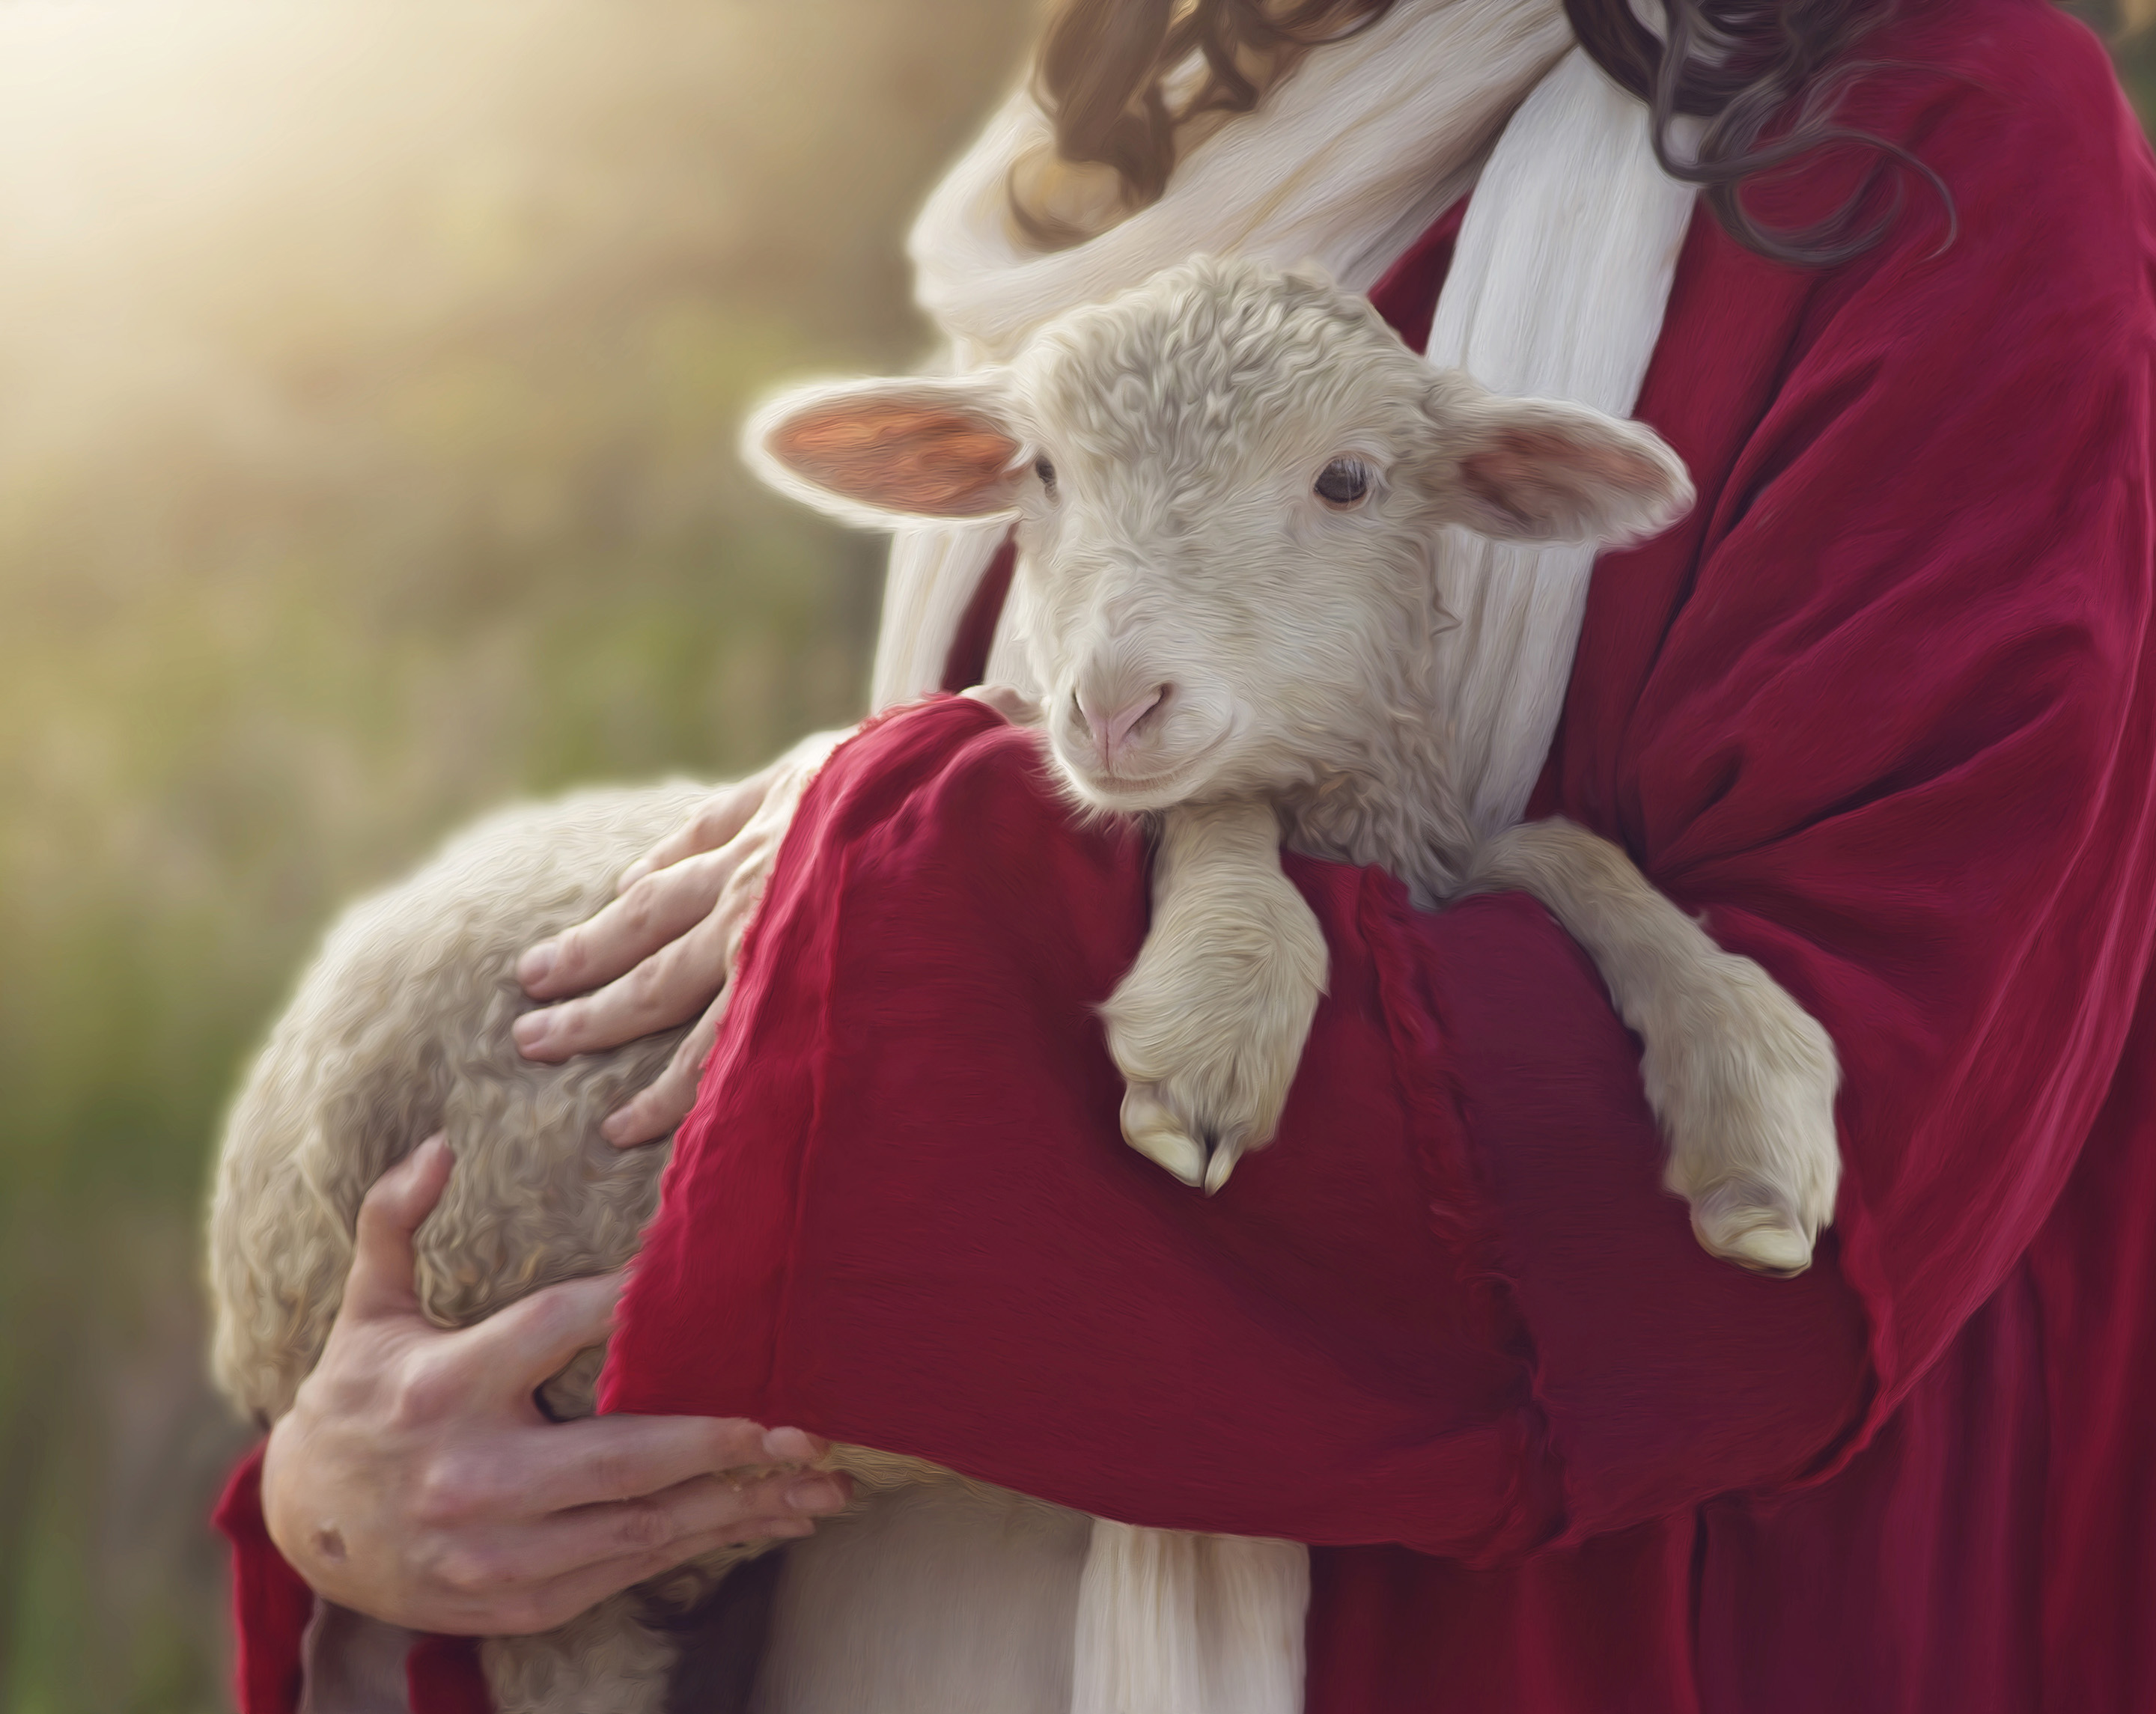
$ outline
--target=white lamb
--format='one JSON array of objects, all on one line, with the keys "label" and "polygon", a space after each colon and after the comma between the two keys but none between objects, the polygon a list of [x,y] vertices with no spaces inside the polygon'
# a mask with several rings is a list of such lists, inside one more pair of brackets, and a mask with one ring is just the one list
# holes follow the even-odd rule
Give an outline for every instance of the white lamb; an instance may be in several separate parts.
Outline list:
[{"label": "white lamb", "polygon": [[[1476,848],[1450,786],[1434,644],[1441,627],[1433,558],[1454,526],[1515,539],[1619,540],[1653,531],[1690,503],[1681,465],[1650,433],[1566,404],[1501,399],[1409,354],[1368,308],[1317,278],[1200,260],[1046,327],[1008,369],[960,378],[820,386],[781,398],[751,425],[750,456],[778,484],[855,521],[1014,516],[1021,553],[1015,590],[1057,763],[1081,804],[1154,822],[1153,931],[1105,1012],[1108,1045],[1127,1080],[1126,1137],[1185,1182],[1214,1189],[1273,1134],[1326,975],[1326,947],[1278,861],[1279,845],[1388,867],[1431,906],[1474,889],[1523,887],[1543,901],[1595,958],[1621,1014],[1643,1039],[1645,1090],[1670,1145],[1666,1174],[1707,1249],[1763,1272],[1800,1270],[1834,1200],[1835,1058],[1823,1030],[1753,963],[1722,952],[1609,844],[1560,822],[1517,827]],[[448,1129],[459,1162],[442,1209],[420,1232],[421,1299],[441,1321],[466,1321],[549,1281],[620,1264],[652,1203],[661,1150],[613,1152],[596,1126],[625,1088],[665,1062],[670,1038],[555,1067],[523,1061],[510,1038],[516,951],[595,910],[619,870],[685,809],[691,790],[592,795],[492,824],[338,927],[254,1071],[227,1132],[211,1230],[219,1378],[264,1421],[287,1409],[333,1317],[364,1188],[429,1131]],[[1272,1714],[1299,1706],[1302,1550],[1100,1525],[1009,1496],[908,1462],[842,1448],[834,1458],[860,1477],[855,1516],[789,1549],[788,1577],[815,1612],[790,1631],[784,1602],[758,1702],[772,1714],[976,1706],[985,1671],[1006,1709]],[[482,1655],[502,1714],[656,1709],[675,1650],[659,1621],[749,1549],[615,1599],[548,1637],[490,1640]],[[1022,1590],[991,1661],[960,1604],[918,1600],[952,1576],[952,1547],[1004,1555],[998,1581]],[[557,1411],[588,1410],[593,1352],[553,1388]]]},{"label": "white lamb", "polygon": [[1692,491],[1680,460],[1650,431],[1568,403],[1503,398],[1416,359],[1367,304],[1314,277],[1203,258],[1045,328],[1006,369],[945,380],[886,380],[808,388],[774,400],[750,426],[747,454],[774,485],[855,522],[1014,516],[1020,557],[1013,589],[1059,771],[1081,803],[1155,821],[1152,928],[1137,965],[1105,1007],[1109,1047],[1129,1086],[1122,1116],[1127,1141],[1187,1183],[1217,1190],[1242,1153],[1271,1140],[1327,972],[1316,920],[1278,868],[1278,846],[1391,870],[1426,907],[1471,891],[1519,887],[1539,897],[1595,960],[1620,1014],[1642,1038],[1645,1092],[1669,1142],[1666,1187],[1691,1202],[1697,1235],[1709,1251],[1767,1273],[1800,1272],[1831,1209],[1840,1167],[1832,1111],[1839,1070],[1825,1033],[1753,962],[1723,952],[1608,842],[1560,820],[1520,825],[1478,844],[1452,783],[1436,639],[1443,625],[1434,560],[1451,527],[1507,540],[1626,541],[1653,534],[1688,510]]}]

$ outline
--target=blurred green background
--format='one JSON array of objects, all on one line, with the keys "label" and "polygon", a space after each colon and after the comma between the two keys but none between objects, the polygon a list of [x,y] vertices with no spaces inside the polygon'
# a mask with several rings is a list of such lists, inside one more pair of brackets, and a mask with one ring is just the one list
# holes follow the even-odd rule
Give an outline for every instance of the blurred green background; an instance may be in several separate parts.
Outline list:
[{"label": "blurred green background", "polygon": [[[599,777],[728,773],[862,706],[881,544],[833,531],[752,486],[731,453],[744,403],[781,376],[910,364],[928,348],[909,301],[899,245],[920,194],[1017,71],[1035,18],[1033,0],[802,0],[755,9],[724,0],[322,0],[303,8],[203,0],[0,0],[0,1710],[28,1714],[224,1707],[223,1562],[203,1521],[223,1467],[245,1440],[205,1384],[195,1230],[219,1113],[239,1065],[338,902],[399,872],[449,827],[504,798]],[[2156,89],[2156,55],[2136,36],[2119,50],[2137,96]]]},{"label": "blurred green background", "polygon": [[754,487],[732,449],[745,402],[781,376],[916,363],[928,339],[911,309],[901,238],[923,189],[1017,72],[1033,20],[1025,0],[802,0],[757,8],[722,0],[317,0],[305,8],[193,1],[0,3],[0,1711],[44,1714],[223,1707],[223,1556],[202,1525],[222,1469],[244,1440],[205,1383],[196,1234],[210,1149],[234,1075],[339,902],[400,872],[447,829],[501,799],[596,777],[745,771],[801,731],[855,718],[865,695],[882,545],[834,530]]}]

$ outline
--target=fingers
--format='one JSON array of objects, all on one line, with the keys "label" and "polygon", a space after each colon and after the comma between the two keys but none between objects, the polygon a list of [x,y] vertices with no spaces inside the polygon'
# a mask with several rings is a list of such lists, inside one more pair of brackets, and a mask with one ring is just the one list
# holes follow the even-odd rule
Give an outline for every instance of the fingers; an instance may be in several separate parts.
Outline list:
[{"label": "fingers", "polygon": [[[739,852],[722,849],[694,856],[641,879],[588,921],[526,951],[517,966],[518,980],[532,998],[544,999],[581,993],[622,975],[682,935],[711,910],[742,859]],[[519,1020],[520,1044],[524,1029],[547,1015],[535,1012]]]},{"label": "fingers", "polygon": [[528,1406],[531,1393],[583,1350],[603,1342],[611,1333],[615,1308],[626,1279],[624,1274],[618,1272],[568,1281],[536,1291],[472,1326],[459,1337],[465,1348],[459,1353],[459,1369],[475,1393]]},{"label": "fingers", "polygon": [[520,1494],[539,1512],[552,1512],[637,1499],[666,1491],[698,1478],[772,1465],[806,1462],[817,1455],[803,1449],[821,1444],[794,1429],[769,1429],[742,1419],[692,1416],[665,1417],[618,1414],[547,1425],[528,1440],[515,1479]]},{"label": "fingers", "polygon": [[689,1021],[708,1006],[726,980],[736,938],[737,911],[723,901],[695,926],[650,955],[625,975],[592,994],[522,1015],[514,1029],[521,1051],[528,1058],[554,1063],[579,1053],[603,1050]]},{"label": "fingers", "polygon": [[833,1473],[776,1475],[736,1486],[714,1476],[697,1478],[639,1501],[588,1506],[548,1519],[516,1552],[518,1574],[540,1581],[533,1597],[535,1629],[550,1628],[619,1589],[722,1547],[801,1537],[812,1532],[816,1519],[841,1511],[851,1498],[851,1479]]},{"label": "fingers", "polygon": [[608,1116],[600,1127],[602,1136],[617,1148],[629,1148],[670,1135],[695,1103],[703,1068],[734,990],[731,983],[719,993],[698,1023],[678,1045],[667,1067],[655,1080]]},{"label": "fingers", "polygon": [[623,893],[649,875],[676,865],[696,854],[714,850],[732,840],[762,803],[773,772],[767,768],[747,780],[714,793],[678,828],[623,873],[617,887]]},{"label": "fingers", "polygon": [[526,1549],[522,1570],[535,1579],[548,1578],[624,1554],[636,1554],[704,1537],[745,1541],[771,1534],[773,1522],[808,1524],[843,1509],[852,1492],[844,1478],[831,1474],[778,1473],[735,1485],[716,1475],[703,1475],[637,1500],[591,1506],[553,1516],[535,1532]]},{"label": "fingers", "polygon": [[348,1324],[366,1319],[417,1314],[413,1234],[439,1200],[455,1162],[443,1136],[430,1137],[382,1175],[367,1193],[357,1215],[353,1260],[347,1280],[340,1319]]}]

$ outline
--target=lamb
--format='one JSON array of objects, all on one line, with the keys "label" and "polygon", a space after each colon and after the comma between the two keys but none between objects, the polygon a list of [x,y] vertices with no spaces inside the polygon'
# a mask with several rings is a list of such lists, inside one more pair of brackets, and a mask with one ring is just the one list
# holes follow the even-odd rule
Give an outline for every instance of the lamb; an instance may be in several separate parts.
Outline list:
[{"label": "lamb", "polygon": [[1326,952],[1312,913],[1278,869],[1278,846],[1391,870],[1427,908],[1477,890],[1518,887],[1540,899],[1594,959],[1621,1016],[1642,1038],[1645,1091],[1669,1145],[1666,1186],[1690,1202],[1697,1237],[1709,1252],[1770,1275],[1801,1272],[1831,1211],[1840,1167],[1832,1111],[1839,1069],[1826,1033],[1753,962],[1723,952],[1609,843],[1561,820],[1519,825],[1478,840],[1452,783],[1435,641],[1444,624],[1433,562],[1450,528],[1510,540],[1629,541],[1659,532],[1691,504],[1682,464],[1651,432],[1568,403],[1495,398],[1462,373],[1435,372],[1408,351],[1368,305],[1316,275],[1202,258],[1045,328],[1007,368],[949,379],[884,380],[808,387],[773,401],[751,425],[744,450],[768,481],[839,517],[867,524],[1014,516],[1020,554],[1013,595],[1039,685],[1050,753],[1077,804],[1154,822],[1153,927],[1134,967],[1103,1008],[1110,1049],[1126,1080],[1125,1138],[1185,1183],[1217,1191],[1243,1153],[1271,1140],[1325,979]]},{"label": "lamb", "polygon": [[[1007,369],[957,378],[847,382],[790,393],[752,422],[745,449],[770,480],[837,515],[880,527],[909,519],[1014,517],[1021,553],[1014,598],[1033,659],[1048,748],[1082,812],[1146,817],[1156,830],[1153,930],[1103,1013],[1108,1046],[1126,1080],[1125,1138],[1188,1184],[1218,1192],[1243,1155],[1270,1142],[1327,974],[1324,942],[1278,861],[1281,845],[1392,870],[1430,906],[1480,889],[1522,887],[1544,901],[1596,960],[1621,1014],[1643,1039],[1645,1090],[1671,1147],[1666,1176],[1709,1251],[1768,1273],[1799,1270],[1833,1209],[1836,1063],[1825,1033],[1753,963],[1722,952],[1605,841],[1555,822],[1475,838],[1454,793],[1433,658],[1442,625],[1433,560],[1450,528],[1531,539],[1623,540],[1665,526],[1691,499],[1676,458],[1648,432],[1566,404],[1499,399],[1413,357],[1366,306],[1313,275],[1201,259],[1045,328]],[[596,910],[622,867],[687,811],[695,788],[586,795],[489,823],[336,929],[233,1111],[211,1222],[218,1377],[236,1401],[266,1423],[288,1408],[332,1320],[365,1187],[424,1135],[446,1128],[459,1160],[444,1206],[419,1234],[421,1300],[439,1320],[465,1322],[550,1281],[619,1265],[653,1204],[663,1150],[613,1151],[596,1127],[622,1093],[666,1061],[671,1036],[553,1067],[523,1061],[511,1039],[517,950]],[[1240,1613],[1239,1710],[1299,1706],[1302,1549],[1098,1526],[1076,1595],[1044,1605],[1039,1706],[1090,1706],[1111,1679],[1133,1706],[1194,1709],[1209,1702],[1137,1642],[1163,1611],[1215,1612],[1231,1566]],[[744,1547],[617,1598],[548,1637],[490,1640],[482,1657],[503,1714],[656,1709],[673,1654],[662,1621],[751,1550]],[[860,1448],[839,1448],[862,1512],[1031,1507],[1045,1566],[1087,1521]],[[876,1583],[938,1574],[920,1535],[850,1555],[829,1527],[788,1556],[821,1555],[822,1636]],[[595,1351],[549,1388],[557,1415],[589,1410]],[[822,1706],[814,1693],[767,1691],[774,1708]],[[953,1663],[958,1640],[914,1639]],[[1178,1579],[1188,1599],[1139,1605]],[[894,1687],[886,1706],[929,1706]]]}]

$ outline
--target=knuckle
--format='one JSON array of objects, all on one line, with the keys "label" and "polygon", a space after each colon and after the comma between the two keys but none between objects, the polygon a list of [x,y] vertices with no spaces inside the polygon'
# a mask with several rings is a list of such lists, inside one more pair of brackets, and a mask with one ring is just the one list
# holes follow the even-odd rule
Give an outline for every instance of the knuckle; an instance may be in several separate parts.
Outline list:
[{"label": "knuckle", "polygon": [[362,1237],[376,1235],[398,1229],[403,1198],[401,1187],[393,1174],[384,1174],[368,1187],[362,1196],[356,1219],[357,1235]]},{"label": "knuckle", "polygon": [[728,788],[707,799],[695,813],[690,829],[693,839],[701,849],[707,849],[723,840],[734,818],[737,795],[737,788]]},{"label": "knuckle", "polygon": [[510,1565],[501,1556],[477,1547],[459,1544],[445,1547],[435,1565],[435,1578],[446,1588],[460,1596],[481,1599],[500,1594],[512,1575]]},{"label": "knuckle", "polygon": [[636,1473],[629,1459],[619,1450],[611,1449],[593,1455],[589,1466],[589,1476],[596,1492],[619,1499],[631,1495],[636,1487]]},{"label": "knuckle", "polygon": [[660,890],[654,875],[647,875],[633,884],[621,896],[618,904],[621,923],[631,932],[639,936],[648,935],[652,929],[660,906]]},{"label": "knuckle", "polygon": [[422,1530],[449,1529],[467,1520],[475,1511],[475,1484],[460,1460],[445,1458],[435,1460],[422,1474],[415,1484],[411,1503],[413,1521]]},{"label": "knuckle", "polygon": [[671,1521],[664,1509],[655,1504],[642,1501],[626,1503],[616,1522],[617,1540],[621,1547],[630,1550],[657,1548],[670,1542],[674,1532]]},{"label": "knuckle", "polygon": [[406,1432],[423,1430],[447,1414],[455,1393],[453,1378],[432,1361],[414,1360],[407,1363],[389,1386],[388,1414],[391,1429]]},{"label": "knuckle", "polygon": [[634,1006],[640,1009],[649,1006],[654,999],[664,977],[664,965],[660,957],[655,956],[639,964],[624,978],[621,985],[624,996]]},{"label": "knuckle", "polygon": [[522,1331],[550,1357],[562,1346],[580,1337],[583,1319],[575,1295],[560,1286],[535,1293],[521,1306],[525,1324]]}]

